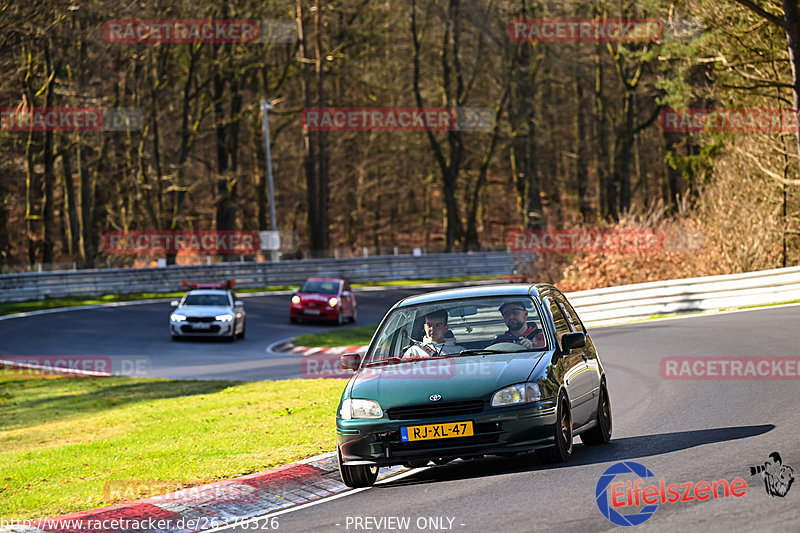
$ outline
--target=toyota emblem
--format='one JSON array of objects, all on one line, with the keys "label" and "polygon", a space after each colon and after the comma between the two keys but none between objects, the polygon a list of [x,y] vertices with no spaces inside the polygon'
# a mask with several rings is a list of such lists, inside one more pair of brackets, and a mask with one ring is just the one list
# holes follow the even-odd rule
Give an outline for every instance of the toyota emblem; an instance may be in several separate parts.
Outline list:
[{"label": "toyota emblem", "polygon": [[429,397],[430,401],[437,402],[435,401],[440,401],[442,398],[442,396],[438,394],[434,394],[436,395],[432,395]]}]

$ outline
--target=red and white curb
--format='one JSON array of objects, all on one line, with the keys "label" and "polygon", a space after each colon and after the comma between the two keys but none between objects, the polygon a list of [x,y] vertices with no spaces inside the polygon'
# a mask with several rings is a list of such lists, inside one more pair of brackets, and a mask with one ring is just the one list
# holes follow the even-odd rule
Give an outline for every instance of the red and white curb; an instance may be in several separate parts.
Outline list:
[{"label": "red and white curb", "polygon": [[369,346],[350,346],[328,347],[323,348],[317,347],[296,346],[290,343],[282,347],[281,352],[304,356],[313,355],[340,355],[344,353],[358,353],[363,355]]},{"label": "red and white curb", "polygon": [[[233,524],[258,516],[314,501],[349,490],[340,480],[335,451],[261,472],[133,502],[53,517],[27,521],[19,525],[4,525],[0,527],[1,533],[57,533],[142,531],[172,533],[184,533]],[[381,480],[406,470],[403,466],[381,468]]]}]

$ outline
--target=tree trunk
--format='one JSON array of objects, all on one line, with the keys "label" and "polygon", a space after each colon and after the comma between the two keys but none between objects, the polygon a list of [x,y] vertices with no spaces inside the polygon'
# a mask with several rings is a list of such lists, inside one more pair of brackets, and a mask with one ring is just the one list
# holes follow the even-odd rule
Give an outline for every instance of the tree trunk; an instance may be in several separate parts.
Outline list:
[{"label": "tree trunk", "polygon": [[78,252],[80,239],[75,190],[72,173],[71,154],[69,146],[62,146],[61,151],[61,159],[64,183],[64,208],[66,221],[65,228],[67,239],[67,249],[68,253],[71,257]]}]

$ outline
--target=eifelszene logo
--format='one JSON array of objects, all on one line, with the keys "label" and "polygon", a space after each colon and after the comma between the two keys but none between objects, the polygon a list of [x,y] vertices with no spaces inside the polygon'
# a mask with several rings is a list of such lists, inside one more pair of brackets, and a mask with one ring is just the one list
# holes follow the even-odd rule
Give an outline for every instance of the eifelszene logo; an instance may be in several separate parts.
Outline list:
[{"label": "eifelszene logo", "polygon": [[764,481],[766,492],[772,497],[776,496],[783,497],[787,494],[795,478],[795,474],[793,468],[787,465],[783,465],[781,457],[778,452],[774,452],[769,455],[770,460],[762,464],[754,466],[750,466],[750,476],[759,475]]},{"label": "eifelszene logo", "polygon": [[[599,510],[612,523],[622,526],[634,526],[645,522],[657,511],[659,504],[700,501],[724,498],[741,498],[746,494],[747,484],[743,478],[736,478],[731,481],[721,479],[711,482],[707,481],[676,483],[667,483],[664,478],[660,478],[657,485],[643,486],[645,478],[655,477],[654,473],[641,464],[629,460],[612,465],[599,478],[596,486],[595,497]],[[617,476],[634,477],[633,481],[629,480],[613,482]],[[626,508],[634,511],[629,514],[620,513]]]}]

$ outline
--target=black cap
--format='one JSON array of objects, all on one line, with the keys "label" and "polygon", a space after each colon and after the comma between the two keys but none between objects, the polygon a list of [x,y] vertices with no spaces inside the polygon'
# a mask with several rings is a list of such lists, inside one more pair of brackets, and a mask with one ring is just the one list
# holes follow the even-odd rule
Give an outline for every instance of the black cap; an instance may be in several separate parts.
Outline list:
[{"label": "black cap", "polygon": [[504,309],[505,308],[510,305],[514,305],[519,306],[524,310],[527,310],[527,308],[524,301],[508,301],[504,303],[499,307],[499,311],[502,313]]}]

